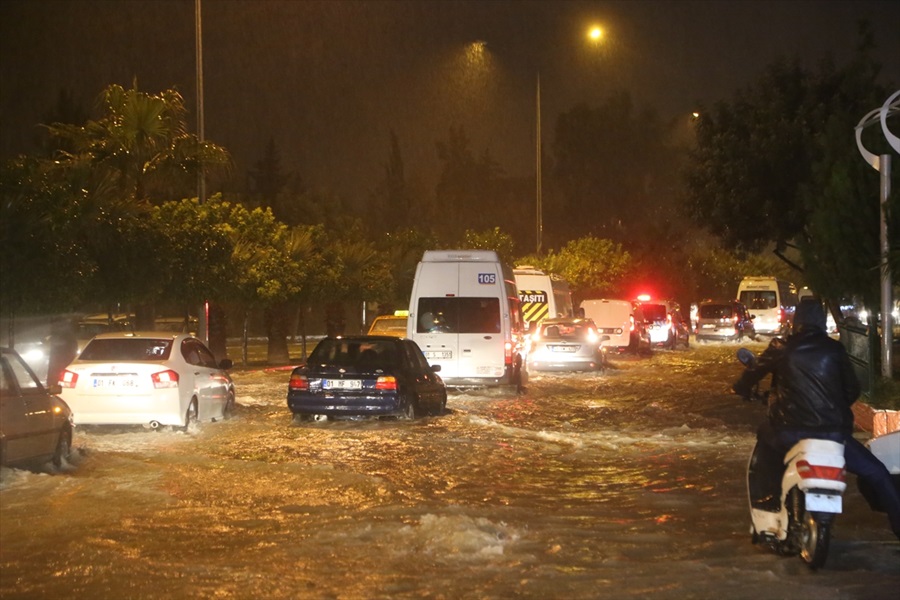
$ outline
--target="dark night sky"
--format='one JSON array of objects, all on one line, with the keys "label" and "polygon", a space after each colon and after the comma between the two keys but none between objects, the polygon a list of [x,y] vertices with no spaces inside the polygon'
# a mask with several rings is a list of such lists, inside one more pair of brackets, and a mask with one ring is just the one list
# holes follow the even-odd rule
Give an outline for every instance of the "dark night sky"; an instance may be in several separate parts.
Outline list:
[{"label": "dark night sky", "polygon": [[[260,158],[270,137],[278,144],[285,169],[299,172],[309,184],[342,193],[364,195],[375,186],[387,159],[391,129],[399,136],[407,173],[413,184],[431,191],[438,166],[434,142],[446,138],[450,124],[463,124],[477,154],[486,148],[509,175],[533,174],[535,73],[541,71],[544,143],[550,144],[555,115],[580,101],[595,104],[612,90],[628,90],[639,107],[651,106],[669,118],[688,114],[698,103],[711,104],[753,81],[775,58],[799,56],[810,67],[829,54],[843,62],[857,43],[857,21],[866,17],[874,28],[887,82],[900,83],[900,1],[513,1],[376,1],[203,0],[206,137],[230,149],[236,160],[235,177],[242,181],[250,164]],[[52,111],[61,90],[68,90],[88,109],[104,86],[114,82],[129,86],[136,76],[141,90],[154,93],[174,86],[183,94],[194,119],[196,91],[193,0],[0,0],[0,153],[4,158],[30,150],[35,128]],[[600,47],[592,47],[584,37],[588,24],[601,23],[608,35]],[[467,62],[465,48],[473,41],[486,42],[484,60]]]}]

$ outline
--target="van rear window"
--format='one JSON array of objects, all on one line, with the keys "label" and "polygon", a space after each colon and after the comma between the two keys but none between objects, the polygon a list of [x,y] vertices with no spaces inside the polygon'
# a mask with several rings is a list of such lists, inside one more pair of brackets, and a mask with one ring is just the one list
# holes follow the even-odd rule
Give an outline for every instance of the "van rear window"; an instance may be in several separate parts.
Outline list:
[{"label": "van rear window", "polygon": [[419,298],[416,321],[418,333],[501,333],[500,303],[498,298],[463,297],[440,297],[432,298],[425,297]]},{"label": "van rear window", "polygon": [[777,300],[776,291],[759,291],[745,290],[740,293],[740,302],[752,310],[767,309],[772,309],[778,307]]},{"label": "van rear window", "polygon": [[665,321],[667,317],[666,305],[656,304],[642,304],[645,319],[649,321]]}]

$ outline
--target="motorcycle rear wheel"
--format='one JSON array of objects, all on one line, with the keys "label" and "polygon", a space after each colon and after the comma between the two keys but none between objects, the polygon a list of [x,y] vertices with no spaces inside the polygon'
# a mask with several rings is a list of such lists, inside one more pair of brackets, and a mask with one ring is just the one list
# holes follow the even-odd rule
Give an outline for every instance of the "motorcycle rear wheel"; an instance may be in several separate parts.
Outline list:
[{"label": "motorcycle rear wheel", "polygon": [[830,544],[830,524],[820,522],[814,513],[803,510],[800,523],[798,544],[800,549],[800,557],[813,570],[823,567],[826,561]]}]

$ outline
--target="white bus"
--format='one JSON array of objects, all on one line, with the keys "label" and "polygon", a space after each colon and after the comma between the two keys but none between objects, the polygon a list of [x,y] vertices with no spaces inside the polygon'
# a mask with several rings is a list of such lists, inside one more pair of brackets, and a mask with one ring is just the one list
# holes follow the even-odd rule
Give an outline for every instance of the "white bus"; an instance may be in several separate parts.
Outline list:
[{"label": "white bus", "polygon": [[426,251],[418,265],[410,299],[407,336],[419,345],[430,364],[439,364],[441,377],[449,387],[512,385],[519,387],[525,383],[524,348],[525,335],[518,294],[512,270],[500,261],[496,252],[483,250],[448,250],[444,251]]}]

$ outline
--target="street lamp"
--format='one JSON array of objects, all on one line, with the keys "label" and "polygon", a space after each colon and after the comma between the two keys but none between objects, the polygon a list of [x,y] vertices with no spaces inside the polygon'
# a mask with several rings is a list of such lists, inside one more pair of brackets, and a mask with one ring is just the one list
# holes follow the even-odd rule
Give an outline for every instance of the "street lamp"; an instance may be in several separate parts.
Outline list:
[{"label": "street lamp", "polygon": [[[195,0],[195,39],[197,94],[197,117],[198,139],[201,149],[204,142],[205,135],[203,85],[202,29],[202,13],[201,0]],[[200,308],[197,336],[209,345],[209,301],[204,301]],[[205,177],[203,161],[198,162],[197,186],[198,204],[204,204],[206,193]]]},{"label": "street lamp", "polygon": [[542,179],[541,160],[542,146],[541,113],[540,72],[537,70],[536,77],[536,254],[540,256],[542,249]]}]

